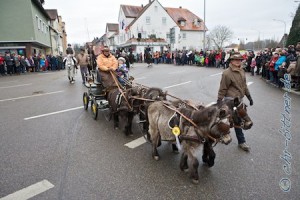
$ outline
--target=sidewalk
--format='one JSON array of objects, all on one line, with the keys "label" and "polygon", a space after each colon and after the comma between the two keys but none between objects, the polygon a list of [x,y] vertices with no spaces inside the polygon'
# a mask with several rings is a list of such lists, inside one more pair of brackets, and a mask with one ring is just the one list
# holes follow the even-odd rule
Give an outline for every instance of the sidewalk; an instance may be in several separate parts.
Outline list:
[{"label": "sidewalk", "polygon": [[[292,94],[300,95],[300,91],[295,91],[296,89],[295,88],[291,88],[290,92],[289,90],[288,92],[288,89],[287,89],[283,87],[284,88],[280,88],[283,90],[287,92],[294,93]],[[261,77],[260,78],[260,79],[271,85],[273,85],[273,86],[278,88],[278,86],[273,83],[272,83],[269,81]]]}]

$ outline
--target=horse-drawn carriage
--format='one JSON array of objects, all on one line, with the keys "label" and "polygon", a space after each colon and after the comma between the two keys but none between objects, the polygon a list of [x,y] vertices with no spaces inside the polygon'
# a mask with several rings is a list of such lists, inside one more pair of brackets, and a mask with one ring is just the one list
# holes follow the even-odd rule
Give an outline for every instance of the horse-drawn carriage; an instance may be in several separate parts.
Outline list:
[{"label": "horse-drawn carriage", "polygon": [[95,70],[91,71],[92,76],[86,76],[85,86],[88,88],[88,91],[83,93],[83,101],[84,109],[87,110],[90,103],[90,105],[94,120],[95,119],[96,120],[98,116],[98,110],[105,111],[109,109],[109,105],[107,100],[106,99],[106,91],[102,84],[102,83],[97,81],[97,74]]},{"label": "horse-drawn carriage", "polygon": [[[160,145],[162,141],[176,142],[178,148],[183,144],[180,166],[181,170],[190,170],[191,176],[194,183],[198,182],[199,178],[197,169],[199,164],[196,154],[197,149],[203,146],[203,152],[202,161],[210,167],[214,166],[215,153],[212,145],[221,142],[225,144],[229,144],[231,140],[229,133],[230,126],[238,126],[245,129],[250,129],[253,123],[247,113],[245,104],[238,98],[224,100],[221,104],[215,104],[205,107],[194,104],[187,100],[183,100],[171,95],[170,95],[158,88],[151,88],[138,84],[129,84],[128,87],[118,87],[108,90],[102,86],[102,84],[96,81],[97,77],[94,71],[91,77],[87,77],[87,84],[88,92],[84,92],[83,99],[84,107],[86,111],[91,100],[91,108],[95,119],[97,120],[98,110],[109,110],[110,114],[114,120],[114,127],[117,128],[119,124],[119,117],[124,116],[123,120],[126,120],[125,135],[132,135],[132,125],[134,115],[139,115],[142,126],[143,134],[148,134],[148,139],[152,145],[152,157],[156,160],[160,159],[157,149]],[[167,95],[177,100],[167,100]]]}]

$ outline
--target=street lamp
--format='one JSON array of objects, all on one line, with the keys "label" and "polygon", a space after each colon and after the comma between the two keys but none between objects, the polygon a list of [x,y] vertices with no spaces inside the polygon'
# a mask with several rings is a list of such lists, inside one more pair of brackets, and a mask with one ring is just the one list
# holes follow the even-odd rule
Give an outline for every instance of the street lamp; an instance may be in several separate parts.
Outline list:
[{"label": "street lamp", "polygon": [[206,5],[206,0],[204,0],[204,24],[203,22],[204,26],[204,30],[203,35],[204,35],[203,42],[203,50],[205,53],[205,47],[206,43],[205,45],[206,39],[206,26],[205,25],[206,21],[205,17]]},{"label": "street lamp", "polygon": [[283,23],[284,25],[284,30],[283,43],[283,49],[285,46],[285,41],[286,27],[286,22],[282,20],[274,19],[272,20],[274,21],[278,21]]}]

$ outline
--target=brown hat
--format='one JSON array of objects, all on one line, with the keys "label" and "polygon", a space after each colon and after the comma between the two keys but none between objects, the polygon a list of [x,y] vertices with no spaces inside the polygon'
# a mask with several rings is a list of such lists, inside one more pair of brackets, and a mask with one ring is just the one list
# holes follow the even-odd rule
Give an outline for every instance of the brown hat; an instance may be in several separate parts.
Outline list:
[{"label": "brown hat", "polygon": [[244,60],[243,56],[238,52],[235,52],[230,56],[230,60]]}]

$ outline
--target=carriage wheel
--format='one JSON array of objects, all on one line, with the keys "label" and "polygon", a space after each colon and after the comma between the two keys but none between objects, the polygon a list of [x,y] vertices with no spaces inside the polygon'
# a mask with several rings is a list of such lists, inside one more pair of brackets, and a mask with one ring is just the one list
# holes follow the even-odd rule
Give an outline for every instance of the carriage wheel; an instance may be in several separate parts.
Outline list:
[{"label": "carriage wheel", "polygon": [[91,104],[91,108],[93,116],[94,119],[97,120],[98,112],[98,105],[95,99],[92,99]]},{"label": "carriage wheel", "polygon": [[89,101],[89,97],[87,93],[88,92],[84,92],[83,97],[83,101],[84,109],[87,110],[88,108]]}]

